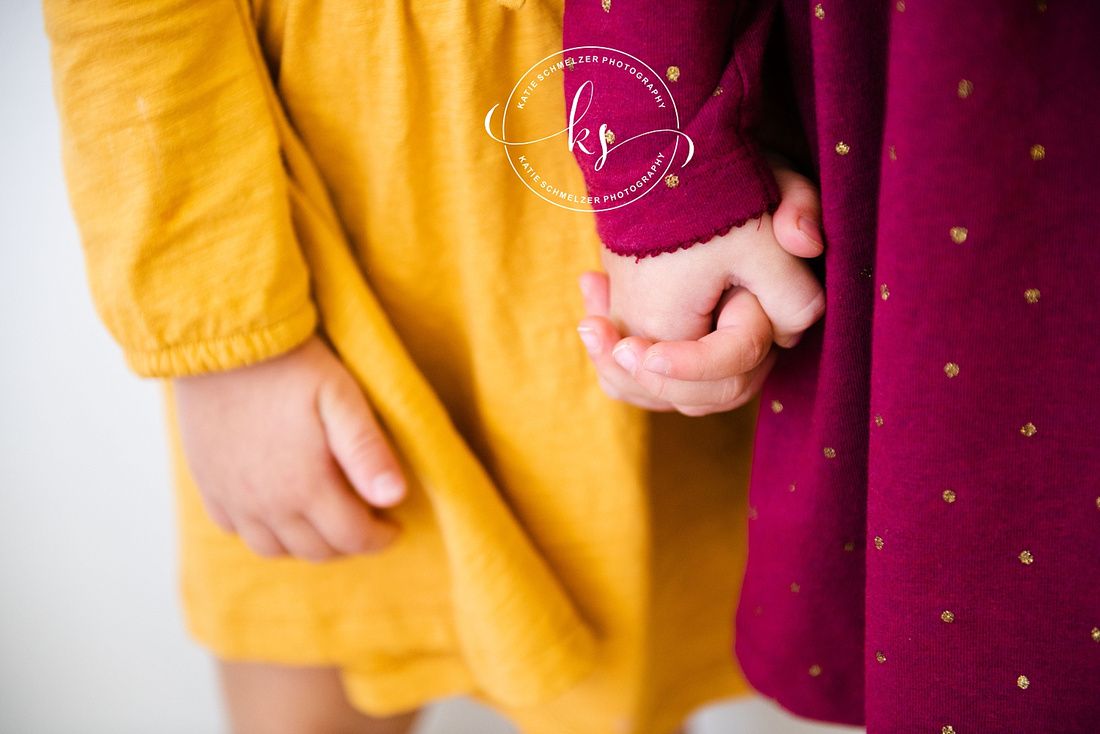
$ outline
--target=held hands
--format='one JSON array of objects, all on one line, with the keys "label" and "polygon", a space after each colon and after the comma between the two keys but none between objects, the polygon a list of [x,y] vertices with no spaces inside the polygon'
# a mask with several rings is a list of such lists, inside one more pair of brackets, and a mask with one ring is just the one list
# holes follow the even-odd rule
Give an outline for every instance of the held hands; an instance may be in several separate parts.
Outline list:
[{"label": "held hands", "polygon": [[790,347],[825,313],[824,290],[802,258],[822,254],[819,194],[806,178],[783,168],[774,172],[781,191],[781,203],[776,212],[692,248],[637,261],[604,251],[605,273],[587,272],[580,281],[587,314],[578,329],[597,371],[601,386],[609,396],[650,410],[679,412],[694,416],[730,410],[750,401],[759,390],[777,355],[770,346]]},{"label": "held hands", "polygon": [[340,555],[375,552],[394,542],[400,531],[397,525],[373,514],[370,507],[388,508],[401,502],[407,490],[402,473],[357,383],[321,339],[314,336],[291,352],[244,368],[173,380],[181,437],[187,462],[210,518],[225,531],[238,534],[249,548],[263,557],[289,555],[316,562]]}]

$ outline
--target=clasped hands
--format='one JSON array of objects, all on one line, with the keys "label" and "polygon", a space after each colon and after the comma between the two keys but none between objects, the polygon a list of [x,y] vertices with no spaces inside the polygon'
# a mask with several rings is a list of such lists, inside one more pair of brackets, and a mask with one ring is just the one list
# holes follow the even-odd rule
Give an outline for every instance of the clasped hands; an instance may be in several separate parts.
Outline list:
[{"label": "clasped hands", "polygon": [[775,174],[782,197],[777,211],[694,247],[641,260],[604,251],[605,273],[587,271],[579,279],[587,315],[577,328],[598,374],[599,383],[608,396],[653,411],[677,411],[691,417],[731,410],[754,398],[778,355],[772,346],[791,348],[825,312],[825,294],[822,286],[804,259],[823,253],[820,196],[808,179],[786,168],[776,167]]}]

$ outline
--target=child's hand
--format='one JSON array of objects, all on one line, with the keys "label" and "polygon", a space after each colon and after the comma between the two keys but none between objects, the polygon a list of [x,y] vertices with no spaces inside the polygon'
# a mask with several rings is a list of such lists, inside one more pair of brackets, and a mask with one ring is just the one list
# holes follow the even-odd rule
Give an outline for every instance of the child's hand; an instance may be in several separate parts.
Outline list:
[{"label": "child's hand", "polygon": [[[692,416],[733,409],[754,397],[774,360],[770,344],[790,347],[824,312],[825,299],[821,285],[800,256],[820,255],[820,204],[816,190],[802,176],[786,170],[775,171],[783,199],[774,219],[767,217],[685,250],[639,261],[604,253],[608,275],[586,272],[581,281],[588,316],[580,325],[581,335],[598,370],[601,384],[610,396],[653,410],[676,410]],[[620,334],[635,335],[620,341]]]},{"label": "child's hand", "polygon": [[314,562],[340,555],[379,551],[393,541],[400,531],[394,523],[376,517],[367,506],[388,507],[400,503],[407,491],[402,473],[357,383],[323,341],[315,336],[300,347],[284,355],[239,369],[173,380],[182,443],[187,462],[212,521],[228,532],[236,532],[255,553],[268,558],[288,554]]}]

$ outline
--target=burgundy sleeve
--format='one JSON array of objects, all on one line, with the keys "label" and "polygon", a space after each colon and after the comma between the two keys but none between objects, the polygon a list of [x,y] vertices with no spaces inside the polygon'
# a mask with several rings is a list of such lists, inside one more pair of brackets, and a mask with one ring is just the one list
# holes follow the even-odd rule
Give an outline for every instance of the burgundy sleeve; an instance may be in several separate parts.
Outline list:
[{"label": "burgundy sleeve", "polygon": [[[775,210],[779,200],[778,188],[753,134],[761,112],[761,65],[776,1],[769,0],[566,0],[563,35],[567,72],[565,76],[567,115],[579,89],[583,93],[578,112],[590,103],[577,127],[591,130],[585,143],[572,149],[583,172],[603,243],[616,254],[645,257],[692,246]],[[677,128],[692,139],[695,154],[683,168],[689,147],[683,136],[665,132],[629,139],[647,130]],[[597,131],[606,123],[609,150],[600,170],[596,170],[600,151]],[[639,61],[635,75],[612,62],[629,56]],[[674,105],[653,104],[669,91]],[[657,175],[645,178],[658,162]],[[652,97],[643,94],[652,85]],[[642,180],[643,186],[628,190]]]}]

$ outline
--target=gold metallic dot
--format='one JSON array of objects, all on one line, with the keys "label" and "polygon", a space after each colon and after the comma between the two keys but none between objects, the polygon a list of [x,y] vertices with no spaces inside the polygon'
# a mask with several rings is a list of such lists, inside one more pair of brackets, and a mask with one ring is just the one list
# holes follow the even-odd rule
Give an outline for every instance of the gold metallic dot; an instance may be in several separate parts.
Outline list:
[{"label": "gold metallic dot", "polygon": [[963,99],[967,98],[972,94],[974,87],[973,83],[969,80],[963,79],[958,83],[958,96]]},{"label": "gold metallic dot", "polygon": [[855,543],[853,542],[847,542],[844,546],[844,551],[850,552],[855,550]]},{"label": "gold metallic dot", "polygon": [[825,10],[821,4],[817,4],[814,9],[814,13],[816,18],[821,19],[825,19]]},{"label": "gold metallic dot", "polygon": [[574,70],[574,60],[571,58],[567,59],[566,58],[565,64],[566,68],[571,71]]},{"label": "gold metallic dot", "polygon": [[880,293],[882,300],[887,301],[890,295],[889,287],[885,284],[880,285]]},{"label": "gold metallic dot", "polygon": [[884,541],[882,537],[876,536],[874,539],[874,544],[877,550],[881,550],[884,545]]},{"label": "gold metallic dot", "polygon": [[1030,683],[1029,679],[1025,675],[1020,675],[1017,679],[1017,684],[1019,688],[1025,690],[1029,687]]},{"label": "gold metallic dot", "polygon": [[715,97],[719,96],[724,93],[722,92],[724,91],[722,87],[718,85],[712,93],[712,96]]},{"label": "gold metallic dot", "polygon": [[950,228],[950,238],[957,244],[961,244],[965,242],[967,238],[968,232],[967,228],[958,226]]},{"label": "gold metallic dot", "polygon": [[778,414],[782,411],[784,407],[782,403],[776,399],[771,402],[771,409],[774,413]]},{"label": "gold metallic dot", "polygon": [[941,734],[957,734],[953,726],[947,725],[942,728]]},{"label": "gold metallic dot", "polygon": [[1100,497],[1099,495],[1096,499],[1096,506],[1099,511],[1100,509]]},{"label": "gold metallic dot", "polygon": [[820,675],[822,671],[820,666],[815,664],[810,667],[808,672],[811,677],[816,677]]},{"label": "gold metallic dot", "polygon": [[882,427],[884,422],[882,417],[881,414],[876,414],[874,418],[875,425],[881,427],[881,425]]},{"label": "gold metallic dot", "polygon": [[825,447],[823,451],[825,457],[830,459],[835,458],[836,452],[834,448],[829,447]]},{"label": "gold metallic dot", "polygon": [[1030,565],[1034,562],[1034,558],[1030,551],[1025,550],[1020,553],[1019,558],[1022,564],[1026,565]]},{"label": "gold metallic dot", "polygon": [[1047,9],[1047,0],[1036,0],[1036,8],[1039,13],[1044,13]]},{"label": "gold metallic dot", "polygon": [[673,82],[677,81],[680,77],[680,70],[678,66],[672,65],[674,66],[669,66],[666,72],[666,76],[668,80]]},{"label": "gold metallic dot", "polygon": [[956,502],[956,494],[953,490],[947,489],[942,494],[942,498],[946,503],[950,504]]},{"label": "gold metallic dot", "polygon": [[941,615],[941,620],[946,623],[953,623],[955,620],[955,615],[952,611],[944,610]]},{"label": "gold metallic dot", "polygon": [[611,6],[611,0],[602,0],[602,7],[605,12],[610,12]]},{"label": "gold metallic dot", "polygon": [[1038,302],[1040,298],[1040,293],[1039,289],[1031,288],[1025,291],[1024,294],[1025,299],[1028,303],[1033,304]]},{"label": "gold metallic dot", "polygon": [[865,278],[869,278],[873,275],[873,271],[871,267],[863,267],[860,271],[860,275]]},{"label": "gold metallic dot", "polygon": [[1020,433],[1026,437],[1034,436],[1036,432],[1037,434],[1037,429],[1030,421],[1020,429]]},{"label": "gold metallic dot", "polygon": [[953,378],[959,374],[959,368],[958,364],[952,362],[948,362],[944,367],[944,371],[948,378]]},{"label": "gold metallic dot", "polygon": [[747,516],[749,520],[754,520],[758,518],[758,512],[756,507],[750,506],[747,511]]},{"label": "gold metallic dot", "polygon": [[791,492],[795,492],[796,490],[796,484],[792,482],[789,486],[789,491]]},{"label": "gold metallic dot", "polygon": [[881,651],[877,651],[875,656],[877,661],[880,663],[884,663],[887,659],[885,653]]},{"label": "gold metallic dot", "polygon": [[674,174],[670,174],[665,177],[664,182],[668,188],[676,188],[679,184],[679,178]]},{"label": "gold metallic dot", "polygon": [[1091,636],[1094,641],[1100,643],[1100,628],[1094,627],[1091,631]]},{"label": "gold metallic dot", "polygon": [[897,159],[896,151],[895,146],[891,145],[888,150],[888,156],[891,161],[896,161]]},{"label": "gold metallic dot", "polygon": [[842,156],[847,155],[850,151],[850,146],[842,141],[837,143],[835,147],[836,153]]},{"label": "gold metallic dot", "polygon": [[800,585],[796,583],[792,583],[790,586],[790,589],[792,593],[799,593],[800,591]]},{"label": "gold metallic dot", "polygon": [[1030,152],[1031,158],[1035,161],[1042,161],[1045,157],[1045,147],[1039,144],[1035,144],[1030,148]]},{"label": "gold metallic dot", "polygon": [[904,0],[899,0],[896,4],[896,8],[898,12],[904,12],[906,7]]},{"label": "gold metallic dot", "polygon": [[613,132],[609,129],[605,131],[604,137],[608,145],[613,145],[615,141],[615,136]]}]

